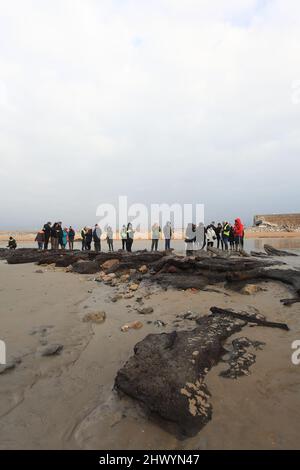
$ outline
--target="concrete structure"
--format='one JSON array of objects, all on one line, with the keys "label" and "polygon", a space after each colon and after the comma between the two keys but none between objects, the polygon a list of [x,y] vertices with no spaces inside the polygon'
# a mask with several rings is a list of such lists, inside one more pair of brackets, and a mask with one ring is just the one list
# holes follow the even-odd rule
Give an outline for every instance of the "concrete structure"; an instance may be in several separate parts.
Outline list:
[{"label": "concrete structure", "polygon": [[297,214],[273,214],[255,215],[254,218],[254,225],[258,225],[258,222],[261,221],[264,223],[277,225],[283,227],[283,226],[292,227],[300,227],[300,213],[295,213]]}]

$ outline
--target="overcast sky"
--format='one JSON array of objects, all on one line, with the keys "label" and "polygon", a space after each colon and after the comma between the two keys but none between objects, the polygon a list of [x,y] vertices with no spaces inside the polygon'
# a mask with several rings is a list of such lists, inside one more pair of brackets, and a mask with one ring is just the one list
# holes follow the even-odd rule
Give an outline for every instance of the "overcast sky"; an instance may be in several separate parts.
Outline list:
[{"label": "overcast sky", "polygon": [[96,209],[100,203],[115,203],[119,195],[127,195],[130,203],[205,203],[206,221],[232,219],[238,216],[250,224],[255,213],[300,212],[300,125],[300,0],[12,0],[0,0],[0,230],[13,228],[26,229],[36,228],[48,220],[61,220],[76,227],[97,222]]}]

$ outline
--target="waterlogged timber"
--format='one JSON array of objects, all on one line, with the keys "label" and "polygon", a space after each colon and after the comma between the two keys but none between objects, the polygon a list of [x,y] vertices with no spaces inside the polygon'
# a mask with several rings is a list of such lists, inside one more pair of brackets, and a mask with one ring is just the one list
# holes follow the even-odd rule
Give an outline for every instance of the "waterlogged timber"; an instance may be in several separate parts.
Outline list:
[{"label": "waterlogged timber", "polygon": [[266,251],[267,255],[274,256],[299,256],[295,253],[289,252],[290,251],[279,250],[271,246],[272,245],[265,244],[264,247],[265,253]]},{"label": "waterlogged timber", "polygon": [[[6,259],[8,264],[21,264],[34,262],[39,265],[54,265],[58,267],[67,267],[69,271],[80,274],[115,273],[117,277],[131,270],[136,270],[130,279],[137,282],[156,283],[166,288],[171,287],[179,289],[203,289],[208,285],[225,282],[229,288],[233,283],[236,287],[244,287],[247,282],[261,282],[265,280],[273,280],[282,282],[293,287],[297,295],[300,296],[300,271],[295,269],[280,269],[285,263],[273,257],[261,258],[254,256],[247,256],[243,253],[234,253],[228,254],[216,249],[212,252],[197,251],[194,256],[181,256],[165,251],[150,252],[143,250],[130,253],[119,251],[111,253],[103,252],[70,252],[61,250],[57,251],[39,251],[35,249],[22,249],[13,251],[0,249],[0,259]],[[107,267],[104,265],[111,260],[116,260]],[[145,273],[140,271],[141,265],[146,267]]]},{"label": "waterlogged timber", "polygon": [[[236,312],[213,307],[210,315],[197,318],[196,322],[197,327],[191,331],[183,331],[148,335],[145,339],[136,345],[134,349],[134,354],[118,373],[115,380],[115,388],[140,402],[149,411],[163,420],[169,431],[181,434],[183,436],[195,436],[212,418],[212,407],[209,400],[210,393],[205,382],[205,378],[210,369],[219,362],[226,352],[223,346],[224,341],[235,333],[240,332],[249,322],[262,326],[275,327],[288,330],[288,325],[265,321],[263,316],[242,312]],[[235,378],[240,375],[248,375],[250,366],[255,362],[255,355],[248,352],[250,346],[261,346],[261,343],[254,343],[244,338],[239,338],[239,344],[236,339],[233,343],[235,355],[231,355],[229,362],[229,371],[225,371],[221,376]]]}]

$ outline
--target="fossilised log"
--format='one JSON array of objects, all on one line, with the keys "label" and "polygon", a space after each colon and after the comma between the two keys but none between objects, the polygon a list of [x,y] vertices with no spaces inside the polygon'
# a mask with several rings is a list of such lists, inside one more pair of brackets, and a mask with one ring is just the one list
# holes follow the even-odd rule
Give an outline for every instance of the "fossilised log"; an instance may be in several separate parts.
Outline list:
[{"label": "fossilised log", "polygon": [[170,287],[181,290],[192,289],[190,288],[198,289],[202,289],[206,287],[209,282],[208,278],[201,275],[197,275],[197,272],[193,275],[187,275],[182,272],[180,273],[172,273],[174,274],[166,273],[159,273],[155,275],[150,278],[150,282],[156,282],[164,288]]},{"label": "fossilised log", "polygon": [[49,251],[50,252],[45,252],[37,262],[36,265],[45,265],[54,264],[58,267],[67,267],[72,264],[80,260],[84,259],[88,260],[88,255],[84,253],[80,252],[65,252],[59,251],[55,252]]},{"label": "fossilised log", "polygon": [[250,254],[251,256],[261,258],[267,258],[270,256],[266,254],[266,253],[254,251],[251,251]]},{"label": "fossilised log", "polygon": [[166,255],[166,252],[147,252],[146,250],[129,253],[121,251],[111,253],[105,252],[86,251],[52,250],[41,251],[34,248],[21,248],[16,250],[2,249],[0,251],[0,259],[6,259],[9,264],[37,263],[38,265],[47,264],[56,264],[56,266],[65,267],[75,263],[80,260],[93,261],[97,262],[98,266],[110,259],[117,259],[122,260],[122,268],[138,268],[144,264],[150,264],[158,260]]},{"label": "fossilised log", "polygon": [[283,283],[287,284],[291,286],[295,289],[296,293],[300,295],[300,271],[293,269],[267,269],[262,268],[258,269],[254,269],[249,271],[237,272],[229,272],[226,277],[229,284],[233,283],[249,281],[257,282],[260,280],[268,280],[279,281]]},{"label": "fossilised log", "polygon": [[276,249],[270,245],[266,244],[264,245],[264,249],[268,255],[273,256],[299,256],[295,253],[289,252],[281,250]]},{"label": "fossilised log", "polygon": [[36,249],[17,249],[15,250],[7,250],[3,259],[6,259],[8,264],[17,264],[32,263],[36,262],[40,259],[43,254],[43,252],[39,251]]},{"label": "fossilised log", "polygon": [[[129,253],[123,252],[116,258],[121,262],[119,264],[114,266],[106,272],[125,271],[131,269],[138,269],[144,265],[146,266],[151,265],[166,256],[166,252],[153,252],[142,251],[138,252]],[[103,262],[103,256],[97,256],[96,259],[101,265]],[[113,256],[107,257],[107,260],[112,259],[116,259]]]},{"label": "fossilised log", "polygon": [[222,258],[229,258],[232,254],[233,253],[228,250],[229,251],[224,251],[214,247],[207,247],[207,251],[214,255],[215,255]]},{"label": "fossilised log", "polygon": [[154,272],[167,272],[171,265],[182,271],[191,273],[202,272],[203,275],[207,275],[207,273],[217,273],[240,272],[252,270],[275,265],[286,264],[281,262],[268,259],[269,260],[261,260],[250,257],[242,258],[233,258],[205,257],[187,257],[170,255],[172,256],[166,256],[151,265]]},{"label": "fossilised log", "polygon": [[255,351],[258,349],[262,349],[262,347],[265,343],[257,341],[252,341],[245,337],[237,338],[232,341],[232,351],[228,351],[229,357],[229,368],[222,371],[218,374],[222,377],[228,378],[235,379],[241,376],[249,375],[249,369],[256,361],[256,354],[252,353],[251,349]]},{"label": "fossilised log", "polygon": [[246,321],[247,322],[254,323],[259,326],[263,326],[276,328],[283,329],[287,331],[289,330],[288,324],[275,322],[267,321],[263,315],[259,314],[244,312],[236,312],[231,309],[224,309],[216,307],[211,307],[210,311],[214,316],[219,315],[227,317],[231,317]]},{"label": "fossilised log", "polygon": [[179,432],[185,436],[194,436],[212,417],[212,405],[208,402],[209,396],[207,388],[203,380],[206,374],[220,359],[225,351],[222,346],[222,342],[234,333],[241,330],[243,322],[229,318],[201,317],[199,326],[192,331],[185,331],[157,334],[151,334],[135,346],[133,355],[125,365],[117,374],[115,381],[115,388],[136,399],[150,411],[167,421],[174,424],[173,432]]},{"label": "fossilised log", "polygon": [[93,274],[97,273],[100,269],[99,265],[96,260],[92,261],[80,260],[78,261],[72,265],[72,271],[81,274]]},{"label": "fossilised log", "polygon": [[266,270],[261,270],[260,274],[261,278],[266,279],[278,281],[282,282],[291,286],[295,289],[296,293],[300,295],[300,271],[293,269],[268,269]]},{"label": "fossilised log", "polygon": [[300,297],[296,297],[298,298],[282,299],[280,300],[281,304],[282,302],[284,306],[289,306],[295,303],[296,303],[300,302]]},{"label": "fossilised log", "polygon": [[196,288],[201,289],[207,285],[225,281],[232,283],[251,280],[253,281],[270,279],[283,282],[294,287],[296,291],[300,296],[300,271],[283,269],[268,269],[272,266],[286,264],[276,260],[259,259],[252,257],[232,257],[228,258],[214,257],[204,255],[193,257],[178,256],[164,252],[151,252],[143,251],[128,253],[120,251],[113,253],[105,253],[57,250],[59,251],[39,251],[35,249],[18,249],[13,252],[4,249],[1,253],[2,260],[6,258],[9,264],[30,263],[35,262],[39,264],[54,264],[58,266],[66,267],[72,264],[74,272],[85,274],[93,274],[101,270],[101,264],[110,259],[116,259],[120,261],[109,271],[121,273],[132,268],[139,269],[142,265],[148,267],[148,273],[143,277],[142,273],[137,274],[138,279],[146,279],[144,281],[161,283],[164,287],[172,287],[180,289]]},{"label": "fossilised log", "polygon": [[[262,316],[219,309],[215,306],[213,315],[199,317],[195,316],[197,327],[191,331],[174,331],[170,333],[154,334],[149,335],[135,346],[134,354],[118,372],[115,381],[115,388],[135,399],[149,411],[162,419],[161,424],[168,427],[168,430],[174,433],[180,432],[183,437],[196,435],[199,431],[212,417],[212,407],[208,400],[210,395],[204,380],[206,375],[212,367],[218,363],[227,351],[223,347],[224,341],[235,333],[240,331],[248,322],[260,324],[264,326],[276,326],[287,330],[285,326],[264,320]],[[255,355],[249,359],[246,348],[258,345],[242,338],[236,342],[235,355],[231,355],[229,359],[229,370],[223,373],[228,377],[236,377],[240,375],[247,375],[247,370],[255,361]]]},{"label": "fossilised log", "polygon": [[11,254],[11,250],[10,250],[6,248],[0,248],[0,260],[4,259],[8,259],[6,258]]}]

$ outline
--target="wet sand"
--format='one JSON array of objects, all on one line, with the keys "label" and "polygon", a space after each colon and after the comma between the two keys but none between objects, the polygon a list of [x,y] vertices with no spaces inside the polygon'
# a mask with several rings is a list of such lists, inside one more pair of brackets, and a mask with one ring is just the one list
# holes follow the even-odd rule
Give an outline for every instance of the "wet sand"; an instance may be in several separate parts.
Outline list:
[{"label": "wet sand", "polygon": [[[300,314],[299,303],[287,308],[281,305],[279,299],[290,295],[290,291],[283,285],[269,282],[261,284],[266,290],[251,296],[224,290],[222,284],[216,288],[221,292],[164,291],[152,287],[150,298],[145,298],[150,293],[141,287],[134,296],[144,298],[144,305],[155,308],[151,315],[141,315],[134,310],[136,299],[122,299],[113,304],[110,299],[116,289],[92,281],[94,276],[82,276],[33,265],[9,265],[0,261],[0,296],[1,339],[7,341],[8,357],[19,356],[23,360],[14,370],[0,375],[0,449],[184,449],[284,449],[300,447],[300,367],[291,363],[291,343],[300,337]],[[130,356],[136,343],[152,332],[173,331],[175,315],[191,310],[205,315],[213,305],[247,310],[256,307],[271,320],[288,322],[290,332],[260,327],[246,327],[238,335],[265,342],[264,350],[257,352],[256,364],[251,368],[251,375],[237,380],[225,379],[217,375],[224,365],[220,364],[208,373],[206,382],[212,395],[213,419],[195,438],[179,441],[146,415],[136,402],[124,397],[120,399],[113,389],[114,378],[118,370]],[[64,348],[60,356],[40,357],[38,350],[45,339],[49,344],[62,343]],[[86,312],[106,310],[106,321],[102,324],[90,324],[81,321]],[[143,321],[143,328],[122,333],[120,327],[133,319]],[[33,327],[51,325],[46,336],[29,334]],[[167,327],[159,327],[146,322],[159,319],[167,323]],[[180,328],[194,328],[194,323],[187,320],[180,324]]]}]

